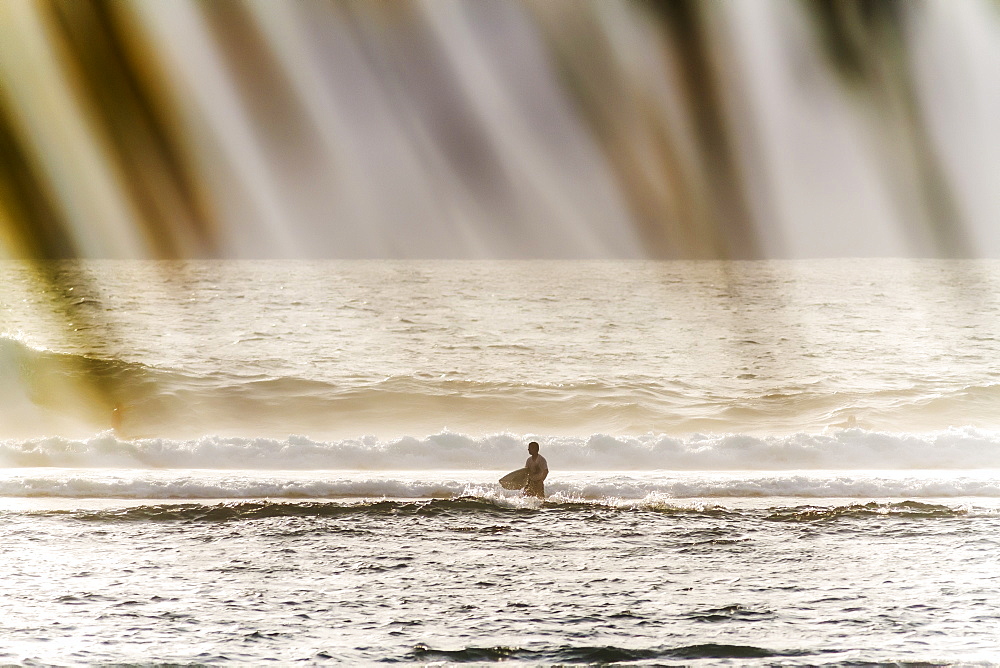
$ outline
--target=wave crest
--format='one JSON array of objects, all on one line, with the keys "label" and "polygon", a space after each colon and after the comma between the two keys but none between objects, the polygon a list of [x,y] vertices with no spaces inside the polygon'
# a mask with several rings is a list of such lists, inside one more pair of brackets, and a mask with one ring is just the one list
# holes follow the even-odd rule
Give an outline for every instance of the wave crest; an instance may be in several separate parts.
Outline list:
[{"label": "wave crest", "polygon": [[[553,469],[583,471],[719,471],[1000,469],[1000,433],[966,427],[922,434],[895,433],[848,429],[819,434],[762,437],[744,434],[698,435],[685,439],[655,434],[629,437],[596,434],[586,438],[530,435],[530,440],[538,440]],[[153,439],[124,440],[108,431],[83,441],[59,437],[0,441],[0,467],[35,467],[281,470],[497,470],[515,468],[523,456],[526,438],[508,433],[480,437],[444,432],[421,438],[380,439],[373,437],[324,441],[294,435],[285,439],[210,436],[191,440]]]},{"label": "wave crest", "polygon": [[[111,408],[121,405],[119,432],[131,438],[149,437],[194,438],[208,434],[283,437],[290,433],[305,433],[320,438],[364,434],[432,434],[449,427],[458,431],[481,433],[505,429],[555,434],[622,433],[814,433],[834,427],[858,426],[870,430],[933,430],[949,424],[1000,429],[994,408],[1000,396],[1000,384],[960,386],[920,380],[905,388],[844,390],[817,383],[798,383],[777,387],[762,385],[751,390],[736,385],[721,393],[675,380],[640,374],[602,378],[542,379],[530,382],[499,378],[469,378],[455,372],[440,374],[419,373],[390,376],[345,375],[299,365],[294,373],[284,365],[232,365],[168,368],[119,359],[39,350],[16,338],[0,336],[0,421],[8,434],[79,436],[112,426]],[[272,370],[276,375],[249,372],[249,368]]]}]

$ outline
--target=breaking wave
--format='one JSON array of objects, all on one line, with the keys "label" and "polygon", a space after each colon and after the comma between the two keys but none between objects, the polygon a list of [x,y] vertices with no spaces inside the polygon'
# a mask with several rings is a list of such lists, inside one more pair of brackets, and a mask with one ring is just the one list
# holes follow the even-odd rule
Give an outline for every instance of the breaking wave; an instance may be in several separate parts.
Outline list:
[{"label": "breaking wave", "polygon": [[516,468],[527,439],[538,440],[553,469],[576,471],[744,471],[833,470],[1000,469],[1000,433],[972,428],[958,428],[928,433],[891,433],[849,428],[826,433],[763,437],[744,434],[698,435],[682,438],[653,434],[632,437],[597,434],[587,437],[500,434],[478,437],[446,432],[424,437],[379,438],[373,437],[324,441],[294,435],[285,439],[210,436],[191,440],[151,439],[122,440],[108,431],[88,439],[48,438],[0,441],[0,466],[102,468],[300,470],[496,470]]},{"label": "breaking wave", "polygon": [[[537,506],[538,500],[502,490],[497,483],[500,471],[352,472],[319,471],[309,472],[281,471],[166,471],[122,469],[12,469],[0,475],[0,498],[126,499],[281,499],[292,500],[353,499],[456,499],[469,497],[510,507]],[[819,471],[810,473],[679,473],[675,472],[606,474],[563,472],[551,475],[546,484],[549,501],[563,504],[598,501],[618,508],[675,509],[679,499],[849,498],[866,499],[915,499],[975,497],[1000,498],[1000,472],[920,472],[880,475],[876,472]]]}]

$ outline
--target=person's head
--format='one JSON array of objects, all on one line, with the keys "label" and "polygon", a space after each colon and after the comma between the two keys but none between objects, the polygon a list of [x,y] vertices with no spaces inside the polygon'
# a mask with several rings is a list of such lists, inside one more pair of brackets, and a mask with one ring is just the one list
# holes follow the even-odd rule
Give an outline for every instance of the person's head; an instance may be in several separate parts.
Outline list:
[{"label": "person's head", "polygon": [[539,450],[539,444],[533,441],[528,444],[528,453],[533,456],[538,454]]}]

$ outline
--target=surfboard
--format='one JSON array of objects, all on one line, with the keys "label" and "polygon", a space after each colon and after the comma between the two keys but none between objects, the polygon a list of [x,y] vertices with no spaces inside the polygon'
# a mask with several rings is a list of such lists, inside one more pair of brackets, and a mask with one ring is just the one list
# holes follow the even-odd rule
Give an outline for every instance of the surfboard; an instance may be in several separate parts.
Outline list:
[{"label": "surfboard", "polygon": [[505,489],[512,490],[518,490],[524,488],[528,481],[528,472],[527,468],[521,468],[502,477],[499,481],[500,485]]}]

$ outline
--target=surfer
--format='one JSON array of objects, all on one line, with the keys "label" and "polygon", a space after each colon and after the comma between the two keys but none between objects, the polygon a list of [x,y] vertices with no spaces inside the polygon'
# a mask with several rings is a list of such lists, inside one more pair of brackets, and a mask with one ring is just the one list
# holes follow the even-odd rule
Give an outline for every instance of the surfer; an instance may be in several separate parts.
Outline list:
[{"label": "surfer", "polygon": [[545,498],[544,485],[544,481],[548,474],[548,470],[547,463],[544,457],[539,454],[539,444],[536,442],[530,442],[528,446],[529,457],[526,461],[525,467],[528,472],[528,480],[524,488],[524,493],[529,496],[534,496],[540,498]]}]

